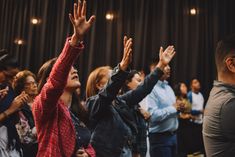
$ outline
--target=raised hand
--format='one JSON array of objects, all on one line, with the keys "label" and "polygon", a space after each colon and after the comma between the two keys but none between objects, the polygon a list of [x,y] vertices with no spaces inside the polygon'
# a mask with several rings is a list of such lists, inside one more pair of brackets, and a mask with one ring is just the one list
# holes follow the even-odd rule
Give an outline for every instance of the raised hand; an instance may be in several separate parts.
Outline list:
[{"label": "raised hand", "polygon": [[72,45],[76,45],[78,41],[80,41],[82,40],[85,33],[89,30],[95,19],[95,17],[94,15],[90,17],[88,21],[87,22],[86,15],[86,1],[84,0],[82,4],[80,0],[78,0],[78,4],[74,3],[74,10],[73,17],[70,13],[69,16],[70,20],[73,25],[74,32],[72,36],[71,43]]},{"label": "raised hand", "polygon": [[124,70],[125,71],[128,67],[132,60],[132,38],[130,38],[128,39],[125,35],[124,37],[123,43],[124,47],[124,51],[122,61],[120,62],[120,66],[121,70]]},{"label": "raised hand", "polygon": [[176,52],[174,50],[174,46],[168,46],[163,53],[163,49],[161,46],[159,56],[160,60],[164,65],[168,65],[170,61],[171,61],[174,56]]},{"label": "raised hand", "polygon": [[163,67],[167,66],[174,56],[176,52],[174,50],[174,46],[168,46],[165,50],[164,52],[162,47],[160,47],[159,54],[159,62],[157,66],[161,68],[165,68]]}]

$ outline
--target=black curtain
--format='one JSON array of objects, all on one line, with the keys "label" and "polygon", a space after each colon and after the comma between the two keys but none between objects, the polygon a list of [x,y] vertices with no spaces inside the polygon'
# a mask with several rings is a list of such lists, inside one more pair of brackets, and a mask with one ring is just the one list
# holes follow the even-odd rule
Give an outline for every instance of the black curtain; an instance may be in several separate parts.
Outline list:
[{"label": "black curtain", "polygon": [[[201,81],[203,94],[207,97],[213,81],[216,77],[216,70],[214,62],[214,53],[217,41],[225,36],[235,32],[235,22],[234,18],[235,12],[235,0],[87,0],[88,5],[87,12],[87,16],[94,14],[96,15],[96,22],[85,38],[85,50],[77,62],[79,66],[79,72],[84,91],[86,80],[90,72],[98,66],[107,65],[115,66],[121,60],[122,54],[122,39],[125,34],[133,38],[134,42],[133,50],[134,52],[132,68],[139,69],[143,68],[147,70],[149,63],[158,58],[158,51],[160,46],[175,45],[177,54],[171,65],[172,71],[172,75],[169,81],[172,85],[180,81],[188,83],[192,77],[196,77]],[[48,59],[58,56],[63,47],[66,38],[72,34],[72,27],[69,20],[68,15],[72,10],[74,1],[70,0],[0,0],[0,49],[5,48],[11,53],[18,62],[22,69],[28,69],[36,73],[40,66]],[[32,17],[37,17],[41,19],[40,25],[32,25],[30,21]],[[112,21],[106,20],[105,16],[107,12],[111,12],[115,15]],[[16,38],[22,39],[26,42],[22,45],[18,45],[14,43]],[[198,13],[194,16],[190,14],[190,8],[195,8]]]}]

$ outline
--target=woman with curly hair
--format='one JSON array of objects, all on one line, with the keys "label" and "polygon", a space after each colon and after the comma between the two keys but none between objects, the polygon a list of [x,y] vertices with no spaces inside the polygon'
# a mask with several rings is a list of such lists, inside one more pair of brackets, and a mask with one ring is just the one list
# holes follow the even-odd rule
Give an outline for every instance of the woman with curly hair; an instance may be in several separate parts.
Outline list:
[{"label": "woman with curly hair", "polygon": [[24,157],[35,157],[37,153],[37,145],[38,147],[37,141],[36,130],[32,113],[32,105],[34,100],[38,93],[37,90],[36,76],[31,72],[27,70],[25,70],[17,73],[14,80],[13,81],[13,88],[17,96],[21,94],[23,92],[25,92],[28,96],[27,102],[22,106],[18,113],[18,117],[19,119],[17,125],[16,123],[16,128],[22,145]]}]

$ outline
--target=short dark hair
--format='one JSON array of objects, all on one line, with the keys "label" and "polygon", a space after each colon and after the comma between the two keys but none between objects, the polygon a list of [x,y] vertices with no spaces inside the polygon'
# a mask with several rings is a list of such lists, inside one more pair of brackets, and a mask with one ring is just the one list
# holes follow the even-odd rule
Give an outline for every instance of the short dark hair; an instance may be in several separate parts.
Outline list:
[{"label": "short dark hair", "polygon": [[200,83],[200,80],[196,77],[192,77],[190,80],[190,86],[191,86],[194,80],[198,80]]},{"label": "short dark hair", "polygon": [[215,59],[217,70],[218,71],[219,71],[223,70],[225,66],[224,61],[228,55],[230,55],[234,53],[235,56],[235,34],[233,34],[229,36],[222,40],[217,43],[216,51],[215,55]]},{"label": "short dark hair", "polygon": [[135,75],[136,74],[141,74],[136,70],[131,70],[131,71],[128,75],[126,79],[125,83],[122,87],[121,89],[121,93],[125,93],[130,90],[128,86],[128,82],[129,84],[132,80],[132,79]]},{"label": "short dark hair", "polygon": [[177,83],[174,87],[174,92],[176,97],[181,97],[182,93],[180,87],[181,89],[181,86],[182,82]]}]

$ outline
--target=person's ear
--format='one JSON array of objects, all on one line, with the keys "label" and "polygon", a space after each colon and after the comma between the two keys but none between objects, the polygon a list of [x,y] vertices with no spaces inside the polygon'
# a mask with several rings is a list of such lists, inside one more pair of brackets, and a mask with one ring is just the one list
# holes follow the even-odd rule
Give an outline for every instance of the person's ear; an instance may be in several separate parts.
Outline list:
[{"label": "person's ear", "polygon": [[225,61],[226,66],[230,72],[235,73],[235,58],[227,58]]}]

